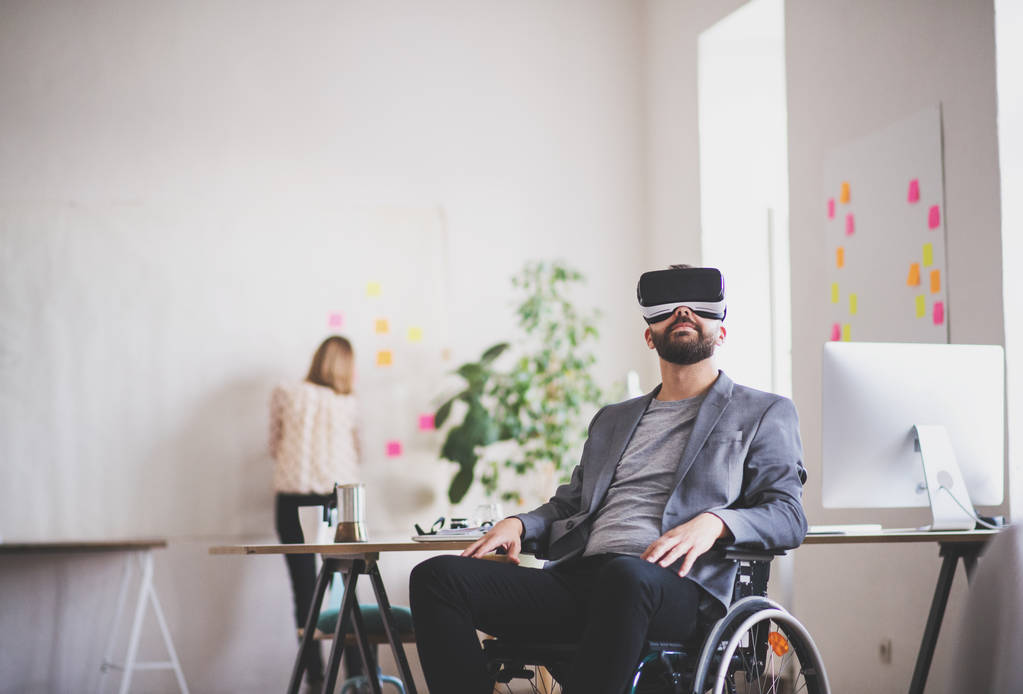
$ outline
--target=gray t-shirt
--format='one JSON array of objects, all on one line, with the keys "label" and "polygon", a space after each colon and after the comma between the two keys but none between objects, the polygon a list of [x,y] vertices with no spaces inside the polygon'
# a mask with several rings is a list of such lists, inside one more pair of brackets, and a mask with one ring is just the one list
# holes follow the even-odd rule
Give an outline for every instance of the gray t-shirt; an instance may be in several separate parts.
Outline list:
[{"label": "gray t-shirt", "polygon": [[674,486],[677,469],[704,395],[687,399],[664,402],[652,399],[617,466],[612,481],[601,506],[596,512],[584,555],[619,553],[638,556],[661,535],[661,524],[665,504]]}]

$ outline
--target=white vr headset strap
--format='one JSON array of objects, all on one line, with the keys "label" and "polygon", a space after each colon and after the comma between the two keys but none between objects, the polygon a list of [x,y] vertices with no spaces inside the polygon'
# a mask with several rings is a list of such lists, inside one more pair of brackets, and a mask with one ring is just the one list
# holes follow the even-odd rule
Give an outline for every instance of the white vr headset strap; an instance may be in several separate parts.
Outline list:
[{"label": "white vr headset strap", "polygon": [[651,306],[641,306],[643,316],[648,319],[654,316],[670,313],[682,306],[688,307],[695,312],[699,311],[707,313],[719,314],[725,312],[726,302],[722,300],[717,302],[693,302],[689,301],[668,303]]}]

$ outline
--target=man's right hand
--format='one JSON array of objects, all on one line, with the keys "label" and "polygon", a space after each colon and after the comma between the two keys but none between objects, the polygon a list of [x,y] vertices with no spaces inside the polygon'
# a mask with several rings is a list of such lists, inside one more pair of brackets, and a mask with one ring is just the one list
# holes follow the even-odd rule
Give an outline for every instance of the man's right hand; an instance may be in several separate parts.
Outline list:
[{"label": "man's right hand", "polygon": [[494,525],[492,529],[462,552],[461,556],[468,557],[480,557],[501,548],[505,550],[509,561],[518,564],[521,547],[521,536],[524,531],[522,521],[515,517],[508,517]]}]

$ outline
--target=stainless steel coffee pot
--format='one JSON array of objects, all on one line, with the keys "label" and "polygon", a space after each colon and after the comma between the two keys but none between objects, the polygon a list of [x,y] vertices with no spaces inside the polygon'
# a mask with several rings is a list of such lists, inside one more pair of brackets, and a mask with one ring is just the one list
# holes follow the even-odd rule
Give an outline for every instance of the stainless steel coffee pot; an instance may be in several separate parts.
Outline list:
[{"label": "stainless steel coffee pot", "polygon": [[365,526],[365,487],[361,484],[335,484],[335,493],[338,512],[338,521],[335,533],[334,542],[364,542],[368,539]]}]

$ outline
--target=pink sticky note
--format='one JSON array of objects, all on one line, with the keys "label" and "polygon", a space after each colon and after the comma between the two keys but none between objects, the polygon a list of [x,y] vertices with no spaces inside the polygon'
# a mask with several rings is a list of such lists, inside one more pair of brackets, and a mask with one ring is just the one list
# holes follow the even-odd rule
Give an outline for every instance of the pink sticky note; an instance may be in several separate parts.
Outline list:
[{"label": "pink sticky note", "polygon": [[841,325],[835,322],[832,327],[831,336],[831,341],[840,341],[842,336],[841,331]]},{"label": "pink sticky note", "polygon": [[435,430],[434,414],[423,414],[419,416],[419,430]]},{"label": "pink sticky note", "polygon": [[932,205],[929,210],[928,221],[928,225],[930,229],[935,229],[939,227],[940,223],[940,208],[936,205]]},{"label": "pink sticky note", "polygon": [[846,214],[846,235],[853,235],[855,231],[854,216],[852,213]]},{"label": "pink sticky note", "polygon": [[910,203],[915,203],[919,201],[920,194],[919,189],[919,183],[918,179],[912,179],[909,184],[907,200]]},{"label": "pink sticky note", "polygon": [[402,445],[400,441],[388,441],[386,445],[386,453],[388,457],[399,457],[402,453]]},{"label": "pink sticky note", "polygon": [[833,219],[835,215],[835,202],[834,198],[829,198],[827,204],[827,215],[829,219]]},{"label": "pink sticky note", "polygon": [[338,328],[342,327],[343,323],[343,314],[339,312],[333,312],[329,314],[328,323],[329,327],[334,328]]},{"label": "pink sticky note", "polygon": [[942,301],[935,301],[933,308],[933,323],[936,325],[942,325],[944,321],[944,306]]}]

